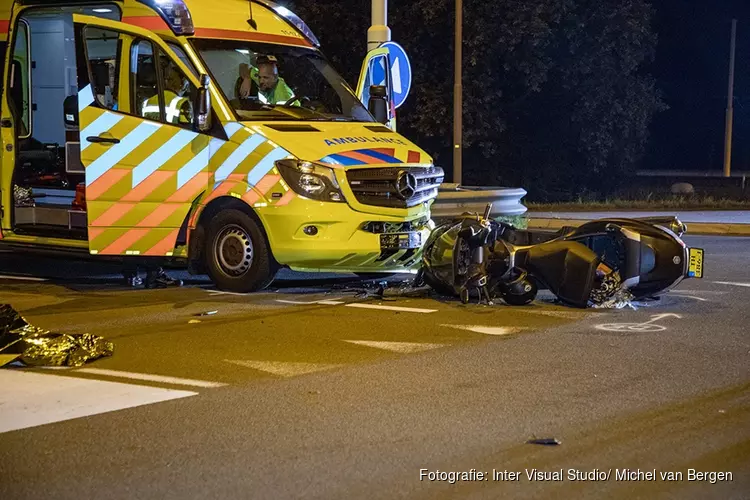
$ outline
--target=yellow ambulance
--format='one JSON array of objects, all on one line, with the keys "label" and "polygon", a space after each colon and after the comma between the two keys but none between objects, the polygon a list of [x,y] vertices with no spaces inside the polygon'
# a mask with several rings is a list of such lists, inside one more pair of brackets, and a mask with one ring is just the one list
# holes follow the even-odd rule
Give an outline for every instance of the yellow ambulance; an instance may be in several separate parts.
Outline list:
[{"label": "yellow ambulance", "polygon": [[288,9],[266,0],[115,0],[99,1],[1,0],[0,47],[5,57],[2,90],[0,186],[0,246],[16,249],[63,250],[113,258],[145,258],[186,262],[192,273],[207,273],[221,289],[244,292],[268,286],[280,266],[295,270],[369,273],[407,271],[415,266],[430,228],[430,208],[444,175],[425,152],[395,132],[395,113],[389,97],[391,79],[386,49],[371,51],[366,57],[357,89],[352,89],[326,60],[312,31]]}]

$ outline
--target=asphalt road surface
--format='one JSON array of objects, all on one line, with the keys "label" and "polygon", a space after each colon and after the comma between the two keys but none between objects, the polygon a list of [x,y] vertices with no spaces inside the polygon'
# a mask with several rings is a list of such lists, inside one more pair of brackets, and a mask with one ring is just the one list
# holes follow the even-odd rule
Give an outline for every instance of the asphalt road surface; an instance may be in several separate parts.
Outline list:
[{"label": "asphalt road surface", "polygon": [[[685,281],[661,299],[630,310],[579,310],[558,306],[544,293],[532,306],[478,305],[425,296],[392,282],[381,299],[351,275],[312,277],[286,273],[265,293],[238,295],[217,292],[206,279],[192,279],[181,289],[156,290],[126,289],[117,282],[117,268],[86,262],[73,263],[0,253],[0,303],[10,303],[34,325],[57,331],[94,333],[114,342],[115,354],[77,369],[0,368],[0,499],[112,499],[259,498],[379,499],[518,498],[750,498],[750,239],[687,237],[688,245],[706,248],[706,278]],[[528,444],[533,438],[556,439],[560,445]]]}]

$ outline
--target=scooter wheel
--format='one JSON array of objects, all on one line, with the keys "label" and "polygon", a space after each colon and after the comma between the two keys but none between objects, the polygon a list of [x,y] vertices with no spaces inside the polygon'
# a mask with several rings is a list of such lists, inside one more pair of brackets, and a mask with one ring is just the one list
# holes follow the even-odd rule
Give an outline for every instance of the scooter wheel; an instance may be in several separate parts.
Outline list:
[{"label": "scooter wheel", "polygon": [[463,289],[460,294],[461,302],[464,304],[468,304],[470,299],[469,289]]}]

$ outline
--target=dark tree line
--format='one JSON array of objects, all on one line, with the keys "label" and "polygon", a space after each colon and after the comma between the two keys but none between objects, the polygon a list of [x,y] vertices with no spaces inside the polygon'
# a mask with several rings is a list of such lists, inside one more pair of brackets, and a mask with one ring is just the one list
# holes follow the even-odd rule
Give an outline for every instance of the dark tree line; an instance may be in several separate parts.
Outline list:
[{"label": "dark tree line", "polygon": [[[609,192],[627,180],[643,154],[652,117],[664,107],[654,79],[643,68],[652,60],[657,40],[651,25],[654,10],[646,0],[465,0],[464,5],[464,184],[524,186],[535,199],[558,200]],[[389,23],[395,40],[402,44],[410,55],[414,75],[412,91],[406,104],[399,110],[399,131],[425,148],[448,173],[452,172],[452,117],[454,0],[403,0],[390,2]],[[356,82],[366,47],[366,32],[369,25],[370,0],[297,0],[289,5],[312,27],[321,41],[323,50],[351,84]]]}]

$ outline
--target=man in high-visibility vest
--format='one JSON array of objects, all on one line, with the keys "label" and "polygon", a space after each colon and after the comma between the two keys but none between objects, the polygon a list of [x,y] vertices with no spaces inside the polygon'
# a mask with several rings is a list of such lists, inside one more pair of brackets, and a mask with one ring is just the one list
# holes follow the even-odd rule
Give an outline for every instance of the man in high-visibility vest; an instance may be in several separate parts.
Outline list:
[{"label": "man in high-visibility vest", "polygon": [[[245,64],[240,64],[240,77],[237,82],[236,89],[237,97],[243,99],[251,97],[253,83],[257,83],[258,89],[257,99],[262,103],[267,104],[278,105],[285,104],[291,100],[296,95],[283,79],[279,76],[277,59],[273,56],[259,56],[257,62],[257,67],[251,67]],[[290,105],[299,106],[299,101],[289,102]]]},{"label": "man in high-visibility vest", "polygon": [[[164,79],[166,88],[164,94],[165,116],[166,122],[174,124],[188,124],[192,123],[192,112],[190,99],[181,95],[183,91],[184,81],[177,70],[171,62],[168,62],[164,68]],[[142,116],[148,119],[158,121],[160,117],[159,95],[157,94],[148,99],[143,105],[142,112]]]}]

